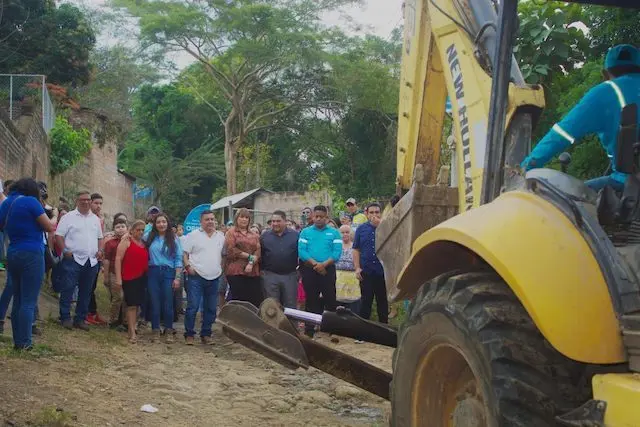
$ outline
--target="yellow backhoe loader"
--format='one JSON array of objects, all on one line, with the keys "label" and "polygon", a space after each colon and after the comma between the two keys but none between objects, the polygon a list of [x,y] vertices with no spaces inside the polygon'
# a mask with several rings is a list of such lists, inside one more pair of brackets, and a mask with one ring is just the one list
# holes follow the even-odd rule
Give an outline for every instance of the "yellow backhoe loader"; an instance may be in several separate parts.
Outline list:
[{"label": "yellow backhoe loader", "polygon": [[[511,52],[518,24],[516,0],[406,0],[397,151],[397,189],[401,199],[377,229],[377,252],[384,265],[389,297],[412,300],[406,323],[397,330],[358,318],[346,310],[320,315],[282,309],[271,299],[258,308],[240,302],[226,305],[219,318],[228,336],[291,368],[314,366],[392,401],[392,426],[579,426],[640,427],[640,353],[640,172],[636,104],[624,107],[618,145],[617,170],[631,174],[622,193],[602,197],[585,186],[583,182],[554,169],[535,169],[522,176],[517,167],[531,149],[531,132],[544,106],[543,89],[527,85]],[[298,334],[292,325],[290,318],[316,323],[324,330],[395,347],[392,375]],[[440,167],[441,145],[447,95],[452,103],[454,153],[451,168],[451,186]],[[636,2],[620,0],[583,0],[578,2],[630,8]]]}]

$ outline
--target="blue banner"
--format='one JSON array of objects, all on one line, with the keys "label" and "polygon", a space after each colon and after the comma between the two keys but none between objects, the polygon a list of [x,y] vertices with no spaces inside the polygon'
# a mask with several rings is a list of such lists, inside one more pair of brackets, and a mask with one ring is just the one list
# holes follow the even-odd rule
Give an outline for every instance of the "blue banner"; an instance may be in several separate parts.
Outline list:
[{"label": "blue banner", "polygon": [[184,235],[186,235],[192,231],[200,228],[200,216],[201,212],[205,211],[210,209],[211,205],[210,203],[208,204],[203,204],[196,207],[191,210],[185,219],[183,224],[184,228]]}]

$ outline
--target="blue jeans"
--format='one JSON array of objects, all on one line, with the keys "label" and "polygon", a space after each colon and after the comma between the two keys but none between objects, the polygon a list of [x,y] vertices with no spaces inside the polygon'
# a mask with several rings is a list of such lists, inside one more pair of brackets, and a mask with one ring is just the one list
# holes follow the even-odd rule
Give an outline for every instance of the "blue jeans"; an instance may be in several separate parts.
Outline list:
[{"label": "blue jeans", "polygon": [[11,278],[11,282],[13,289],[12,325],[14,345],[18,348],[24,348],[32,345],[32,327],[35,317],[35,310],[37,305],[38,297],[43,280],[45,267],[43,254],[39,252],[25,251],[9,251],[8,256],[9,267],[8,271]]},{"label": "blue jeans", "polygon": [[74,323],[77,324],[85,321],[88,311],[89,302],[92,288],[95,278],[98,273],[98,264],[91,266],[89,260],[83,265],[78,264],[73,257],[69,258],[65,258],[61,261],[62,275],[62,288],[60,292],[59,309],[61,322],[71,318],[70,310],[73,296],[76,285],[78,286],[78,295],[75,312]]},{"label": "blue jeans", "polygon": [[4,240],[4,234],[1,230],[0,233],[0,263],[4,261],[5,259]]},{"label": "blue jeans", "polygon": [[[7,274],[5,287],[0,297],[0,321],[4,321],[8,310],[9,305],[13,297],[13,293],[14,291],[11,276]],[[37,318],[38,316],[38,306],[36,303],[34,317]],[[35,324],[35,318],[34,321]]]},{"label": "blue jeans", "polygon": [[188,286],[187,297],[188,303],[185,315],[184,326],[185,324],[185,337],[195,336],[195,318],[201,303],[203,308],[202,313],[202,321],[200,337],[211,336],[212,332],[212,325],[215,321],[216,317],[217,301],[217,295],[219,278],[212,280],[207,280],[196,274],[188,277]]},{"label": "blue jeans", "polygon": [[173,292],[172,285],[175,278],[175,269],[169,267],[149,266],[148,277],[148,292],[150,297],[151,309],[151,316],[152,330],[160,330],[160,322],[161,312],[165,329],[173,329]]},{"label": "blue jeans", "polygon": [[7,274],[5,286],[0,297],[0,321],[4,321],[8,310],[8,308],[13,296],[13,286],[10,274]]},{"label": "blue jeans", "polygon": [[64,270],[63,263],[59,262],[52,268],[51,275],[51,280],[53,291],[59,294],[64,287]]},{"label": "blue jeans", "polygon": [[624,184],[614,179],[610,176],[604,176],[585,181],[585,185],[597,192],[603,188],[608,185],[612,187],[615,191],[622,192],[624,189]]}]

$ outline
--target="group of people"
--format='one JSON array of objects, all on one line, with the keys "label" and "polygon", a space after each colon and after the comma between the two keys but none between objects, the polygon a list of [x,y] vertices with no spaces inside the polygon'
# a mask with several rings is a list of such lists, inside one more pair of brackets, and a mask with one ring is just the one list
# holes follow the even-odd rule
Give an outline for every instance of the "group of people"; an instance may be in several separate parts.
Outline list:
[{"label": "group of people", "polygon": [[[95,295],[99,272],[103,270],[103,282],[110,294],[109,326],[127,329],[130,343],[137,343],[137,332],[151,322],[151,341],[174,342],[176,332],[173,326],[182,306],[182,289],[186,290],[187,302],[184,321],[186,345],[195,344],[196,314],[201,311],[200,341],[204,344],[211,344],[212,328],[220,303],[230,299],[247,301],[258,307],[266,297],[276,298],[284,307],[299,308],[302,300],[306,310],[317,313],[345,305],[366,318],[370,317],[373,297],[377,299],[379,320],[386,323],[388,309],[383,269],[375,253],[375,230],[381,219],[380,205],[372,202],[364,212],[358,211],[354,200],[348,200],[350,212],[341,219],[342,226],[329,225],[328,208],[320,205],[302,212],[307,224],[299,231],[283,211],[274,211],[267,230],[257,230],[247,209],[238,210],[232,223],[219,227],[214,212],[207,210],[200,214],[200,228],[184,236],[182,226],[171,223],[168,216],[153,206],[147,213],[147,221],[135,220],[130,224],[125,214],[114,214],[111,230],[106,230],[101,214],[102,196],[84,191],[77,193],[74,210],[62,204],[58,209],[46,205],[46,186],[28,177],[7,185],[0,201],[0,228],[9,242],[7,254],[7,285],[0,300],[0,312],[13,298],[12,323],[14,346],[20,350],[31,350],[39,294],[46,271],[51,270],[51,285],[59,295],[60,324],[67,329],[89,330],[89,325],[103,322],[97,313]],[[355,226],[351,220],[358,215],[368,219]],[[313,335],[313,326],[308,326],[305,333]],[[1,327],[6,313],[0,313]],[[70,313],[75,299],[75,313]]]}]

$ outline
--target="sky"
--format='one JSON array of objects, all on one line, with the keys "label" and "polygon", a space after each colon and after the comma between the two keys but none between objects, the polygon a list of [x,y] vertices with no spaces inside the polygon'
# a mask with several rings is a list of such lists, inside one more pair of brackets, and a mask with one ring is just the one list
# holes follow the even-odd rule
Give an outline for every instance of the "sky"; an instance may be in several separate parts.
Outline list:
[{"label": "sky", "polygon": [[[387,39],[394,28],[402,24],[402,6],[403,0],[362,0],[362,5],[349,7],[337,12],[326,14],[323,20],[328,26],[338,26],[351,35],[371,33]],[[128,44],[131,40],[126,37],[119,39],[117,31],[107,34],[102,34],[98,39],[98,45],[111,45],[119,43]],[[72,3],[99,8],[107,7],[108,0],[66,0]],[[192,62],[192,58],[186,55],[176,55],[175,62],[181,68]]]}]

